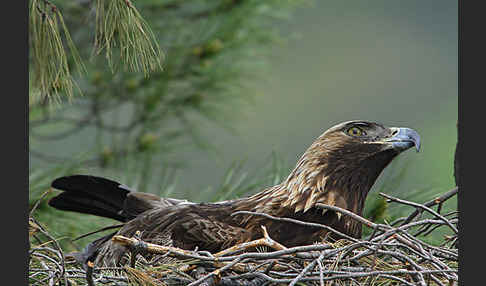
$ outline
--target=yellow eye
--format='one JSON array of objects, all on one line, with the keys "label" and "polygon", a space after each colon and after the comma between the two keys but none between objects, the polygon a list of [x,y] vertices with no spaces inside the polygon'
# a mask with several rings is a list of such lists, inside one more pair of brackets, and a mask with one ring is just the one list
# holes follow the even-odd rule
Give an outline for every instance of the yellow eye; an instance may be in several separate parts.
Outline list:
[{"label": "yellow eye", "polygon": [[352,127],[347,130],[347,133],[352,136],[359,136],[366,135],[366,133],[359,128],[357,127]]}]

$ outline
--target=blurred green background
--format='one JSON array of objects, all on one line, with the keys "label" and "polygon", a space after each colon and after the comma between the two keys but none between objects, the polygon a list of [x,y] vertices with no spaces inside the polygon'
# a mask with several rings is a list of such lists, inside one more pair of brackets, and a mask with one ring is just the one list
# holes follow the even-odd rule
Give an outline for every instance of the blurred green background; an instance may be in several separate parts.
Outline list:
[{"label": "blurred green background", "polygon": [[[243,92],[249,99],[234,104],[221,106],[221,111],[231,117],[217,122],[200,120],[197,114],[189,114],[197,123],[198,132],[205,140],[202,148],[181,144],[164,157],[152,159],[150,163],[163,165],[167,159],[183,163],[173,175],[157,169],[150,174],[161,177],[170,176],[170,183],[160,185],[156,179],[146,191],[199,201],[238,196],[258,191],[288,174],[301,155],[317,136],[333,125],[343,121],[358,119],[376,121],[388,126],[411,127],[422,136],[422,148],[419,154],[411,150],[400,155],[382,174],[370,194],[369,200],[376,200],[378,192],[384,192],[401,198],[419,202],[427,201],[455,186],[453,175],[453,162],[457,133],[458,48],[457,1],[442,0],[420,1],[383,0],[379,1],[305,1],[296,6],[286,20],[271,19],[271,24],[281,35],[281,39],[270,46],[264,71],[246,83]],[[47,153],[74,157],[89,150],[96,132],[89,128],[61,143],[30,141],[36,148]],[[274,173],[272,179],[251,184],[230,195],[214,195],[226,187],[227,182],[251,180],[267,172]],[[138,186],[133,180],[124,180],[123,172],[130,172],[129,166],[118,173],[84,165],[76,169],[83,173],[108,176],[132,186]],[[54,161],[46,161],[30,155],[31,174],[36,169],[59,164]],[[410,208],[390,205],[389,210],[395,217],[411,212]],[[123,114],[132,114],[128,111],[117,113],[116,121],[124,121]],[[455,208],[456,201],[450,201],[445,209]],[[140,9],[141,13],[151,21],[147,10]],[[159,39],[164,50],[164,39]]]},{"label": "blurred green background", "polygon": [[[207,125],[205,133],[210,135],[211,143],[217,146],[218,153],[186,152],[184,156],[191,164],[183,172],[184,180],[180,180],[180,188],[193,192],[217,184],[221,179],[230,162],[245,159],[248,170],[263,167],[273,151],[283,158],[288,168],[292,168],[300,156],[316,137],[333,125],[342,121],[357,119],[377,121],[389,126],[404,126],[414,128],[421,135],[423,144],[420,153],[409,151],[399,156],[389,169],[406,164],[407,170],[399,185],[385,191],[404,198],[413,198],[410,194],[416,190],[427,190],[427,197],[454,187],[453,172],[453,158],[456,142],[458,57],[457,52],[457,1],[317,1],[299,8],[287,23],[280,23],[279,29],[291,37],[285,45],[274,46],[268,74],[253,83],[256,95],[253,104],[238,106],[242,115],[235,120],[233,134],[217,127]],[[386,176],[388,168],[381,178]]]}]

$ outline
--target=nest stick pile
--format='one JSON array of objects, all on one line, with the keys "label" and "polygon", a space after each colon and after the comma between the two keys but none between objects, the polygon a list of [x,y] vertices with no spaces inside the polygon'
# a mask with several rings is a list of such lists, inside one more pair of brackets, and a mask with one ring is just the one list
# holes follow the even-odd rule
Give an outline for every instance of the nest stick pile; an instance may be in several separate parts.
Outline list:
[{"label": "nest stick pile", "polygon": [[[218,253],[210,253],[206,251],[186,250],[153,244],[140,240],[139,236],[127,237],[115,235],[112,240],[125,246],[132,262],[122,267],[98,267],[92,264],[81,266],[68,259],[55,239],[33,217],[29,218],[31,242],[29,253],[29,284],[35,285],[201,285],[383,285],[458,285],[458,251],[457,247],[458,229],[458,211],[442,213],[443,203],[458,194],[457,187],[430,201],[422,204],[403,200],[381,193],[389,202],[411,206],[413,211],[410,215],[386,224],[375,223],[343,209],[322,205],[318,207],[332,210],[351,217],[372,229],[371,234],[360,239],[349,237],[326,226],[289,219],[272,217],[262,213],[251,213],[279,220],[284,220],[298,224],[325,228],[342,235],[343,239],[331,243],[325,242],[309,245],[287,248],[271,238],[262,225],[262,239],[234,246]],[[438,245],[427,243],[424,238],[443,228],[447,228],[450,235],[444,235],[443,241]],[[169,263],[149,263],[142,258],[144,253],[156,254],[171,258]],[[40,232],[50,241],[40,241],[34,237]]]}]

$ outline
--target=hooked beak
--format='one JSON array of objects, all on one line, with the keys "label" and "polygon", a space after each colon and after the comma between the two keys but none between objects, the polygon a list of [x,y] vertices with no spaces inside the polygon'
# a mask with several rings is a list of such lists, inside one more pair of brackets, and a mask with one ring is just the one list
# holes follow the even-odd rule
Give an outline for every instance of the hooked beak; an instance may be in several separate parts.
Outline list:
[{"label": "hooked beak", "polygon": [[396,150],[403,151],[415,146],[417,152],[419,152],[421,143],[419,134],[415,130],[408,128],[400,128],[395,127],[391,128],[392,132],[392,136],[383,141],[387,143],[391,143],[391,147]]}]

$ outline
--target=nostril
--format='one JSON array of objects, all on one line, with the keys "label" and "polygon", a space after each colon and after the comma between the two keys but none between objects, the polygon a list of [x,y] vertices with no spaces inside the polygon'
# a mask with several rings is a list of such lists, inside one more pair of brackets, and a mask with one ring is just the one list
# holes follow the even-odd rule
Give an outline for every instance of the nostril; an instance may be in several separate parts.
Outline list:
[{"label": "nostril", "polygon": [[398,132],[398,130],[394,130],[392,133],[392,136],[396,135]]}]

